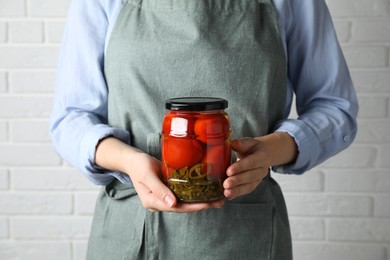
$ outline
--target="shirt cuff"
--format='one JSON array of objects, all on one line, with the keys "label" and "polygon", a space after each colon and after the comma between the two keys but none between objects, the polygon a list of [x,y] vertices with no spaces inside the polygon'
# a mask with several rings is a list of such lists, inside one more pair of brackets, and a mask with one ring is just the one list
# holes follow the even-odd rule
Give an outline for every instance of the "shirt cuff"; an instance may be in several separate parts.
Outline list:
[{"label": "shirt cuff", "polygon": [[278,173],[293,174],[302,174],[310,169],[315,166],[316,163],[320,154],[320,148],[319,143],[315,134],[309,126],[308,126],[301,120],[288,119],[279,123],[276,128],[275,132],[285,132],[295,139],[298,149],[298,154],[296,159],[293,163],[289,164],[276,166],[272,167],[273,171]]},{"label": "shirt cuff", "polygon": [[130,144],[130,135],[128,131],[121,129],[117,128],[113,128],[104,124],[94,125],[94,127],[84,135],[80,143],[80,165],[83,166],[81,170],[88,179],[97,185],[106,185],[113,181],[115,178],[124,183],[130,184],[131,181],[128,175],[120,172],[110,171],[97,166],[95,163],[95,155],[97,146],[99,141],[109,136],[112,136],[124,142],[125,143]]}]

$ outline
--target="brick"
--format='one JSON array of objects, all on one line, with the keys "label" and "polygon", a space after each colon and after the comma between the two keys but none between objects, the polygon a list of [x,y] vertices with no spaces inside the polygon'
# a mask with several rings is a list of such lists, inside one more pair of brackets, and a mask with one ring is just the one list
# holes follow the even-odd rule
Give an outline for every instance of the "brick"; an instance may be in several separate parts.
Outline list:
[{"label": "brick", "polygon": [[10,92],[13,93],[53,93],[55,87],[56,75],[55,71],[17,71],[13,72],[10,72],[9,76],[10,80]]},{"label": "brick", "polygon": [[334,170],[325,170],[325,190],[332,192],[346,192],[350,193],[355,192],[378,193],[390,191],[390,170],[377,170],[373,169],[369,170],[363,170],[359,169],[353,170]]},{"label": "brick", "polygon": [[360,107],[359,114],[359,118],[386,118],[388,114],[388,104],[389,102],[387,97],[385,96],[366,96],[360,95],[359,98],[359,103]]},{"label": "brick", "polygon": [[351,45],[349,46],[343,46],[343,52],[347,61],[349,68],[384,68],[388,66],[388,48],[383,46],[361,46]]},{"label": "brick", "polygon": [[358,123],[358,134],[356,140],[354,141],[360,144],[361,143],[370,144],[377,143],[390,142],[390,137],[389,133],[390,125],[390,120],[388,119],[374,119],[372,120],[359,120]]},{"label": "brick", "polygon": [[16,21],[14,22],[10,22],[9,26],[10,36],[10,41],[13,43],[42,43],[44,40],[44,34],[43,23],[39,21]]},{"label": "brick", "polygon": [[34,260],[43,260],[47,259],[66,260],[72,259],[72,250],[70,242],[56,241],[55,242],[49,241],[0,241],[0,250],[1,254],[0,259],[9,260],[19,260],[23,259]]},{"label": "brick", "polygon": [[9,187],[9,173],[7,169],[0,169],[0,190],[7,190]]},{"label": "brick", "polygon": [[323,191],[323,175],[321,171],[316,170],[312,170],[302,175],[293,175],[277,174],[273,174],[272,177],[278,182],[281,187],[283,191],[287,192],[302,191]]},{"label": "brick", "polygon": [[344,43],[350,41],[351,37],[351,33],[352,23],[348,21],[340,20],[335,20],[334,23],[335,28],[339,42]]},{"label": "brick", "polygon": [[93,215],[98,194],[97,192],[90,193],[92,192],[84,193],[86,192],[80,193],[80,192],[75,194],[75,213],[79,215]]},{"label": "brick", "polygon": [[7,69],[17,69],[34,68],[38,69],[49,68],[55,68],[57,64],[59,49],[57,46],[39,46],[35,47],[0,47],[0,57],[3,57],[0,60],[0,69],[4,68]]},{"label": "brick", "polygon": [[374,242],[390,242],[390,218],[388,219],[333,219],[329,220],[328,225],[328,235],[330,240],[339,241],[356,241],[363,242],[367,241]]},{"label": "brick", "polygon": [[386,168],[390,168],[390,162],[389,158],[390,150],[390,144],[389,143],[385,144],[379,145],[379,150],[376,167]]},{"label": "brick", "polygon": [[90,228],[92,221],[92,217],[61,217],[55,216],[57,217],[15,217],[10,219],[10,226],[12,230],[12,237],[18,239],[84,239],[88,238],[90,232]]},{"label": "brick", "polygon": [[356,42],[390,42],[390,18],[382,18],[380,19],[371,19],[357,20],[354,22],[353,33],[353,40]]},{"label": "brick", "polygon": [[351,70],[351,74],[356,90],[359,94],[366,93],[372,94],[373,93],[390,93],[390,90],[388,86],[388,82],[390,82],[390,70],[388,69],[365,70],[359,69],[361,70]]},{"label": "brick", "polygon": [[356,195],[337,195],[314,193],[312,194],[306,193],[299,194],[287,193],[285,197],[289,213],[292,216],[341,216],[362,216],[364,217],[372,215],[373,207],[373,200],[370,196]]},{"label": "brick", "polygon": [[323,240],[325,237],[325,225],[324,221],[320,219],[298,218],[291,218],[290,221],[291,230],[292,238],[294,241],[301,240]]},{"label": "brick", "polygon": [[[16,120],[11,122],[10,132],[11,132],[10,140],[15,143],[26,142],[34,142],[47,143],[51,141],[49,133],[49,124],[47,120]],[[28,131],[25,130],[28,129]]]},{"label": "brick", "polygon": [[0,121],[0,142],[6,142],[8,139],[8,123],[5,121]]},{"label": "brick", "polygon": [[[93,185],[90,181],[86,179],[80,171],[72,167],[40,168],[16,168],[12,170],[11,174],[12,178],[11,180],[13,189],[18,190],[65,190],[81,190],[96,191],[100,190],[100,186]],[[33,175],[33,178],[29,177]]]},{"label": "brick", "polygon": [[72,195],[70,194],[42,193],[20,192],[0,192],[0,213],[3,214],[68,214],[72,213],[73,206]]},{"label": "brick", "polygon": [[323,169],[335,168],[348,169],[372,168],[375,165],[378,152],[376,148],[368,146],[360,146],[352,145],[352,146],[338,154],[332,157],[325,162],[320,165],[318,168]]},{"label": "brick", "polygon": [[8,87],[7,84],[7,73],[5,72],[0,71],[0,93],[4,93],[7,92]]},{"label": "brick", "polygon": [[11,0],[13,1],[7,0],[0,0],[0,7],[1,5],[0,12],[0,17],[22,17],[26,15],[26,4],[25,0]]},{"label": "brick", "polygon": [[[390,202],[390,194],[386,194],[388,195],[376,195],[375,197],[375,201],[374,216],[379,217],[386,217],[390,218],[390,206],[389,208]],[[390,176],[390,173],[389,174]]]},{"label": "brick", "polygon": [[69,9],[70,0],[59,0],[55,1],[47,0],[30,0],[30,10],[29,10],[32,17],[65,17],[67,13],[68,7]]},{"label": "brick", "polygon": [[7,24],[6,22],[1,22],[0,20],[0,43],[4,43],[7,42],[8,37]]},{"label": "brick", "polygon": [[76,260],[84,260],[86,259],[87,249],[88,242],[86,241],[75,241],[73,244],[73,259]]},{"label": "brick", "polygon": [[326,0],[333,17],[368,17],[366,16],[372,17],[383,16],[388,15],[388,8],[386,0],[342,0],[344,1],[336,0]]},{"label": "brick", "polygon": [[[8,238],[9,234],[8,225],[8,220],[6,218],[0,217],[0,239],[3,239]],[[1,249],[0,251],[1,253]]]},{"label": "brick", "polygon": [[374,260],[386,260],[386,250],[383,245],[363,244],[332,243],[326,242],[319,242],[315,243],[311,242],[302,242],[298,241],[293,243],[294,253],[294,259],[303,260],[327,260],[331,259],[336,260],[366,260],[370,259]]},{"label": "brick", "polygon": [[61,164],[61,159],[56,153],[54,149],[51,144],[23,145],[13,145],[7,144],[0,146],[0,165],[5,166],[57,166]]},{"label": "brick", "polygon": [[54,22],[47,22],[47,26],[48,40],[50,43],[60,43],[62,40],[63,34],[64,32],[65,22],[61,21],[56,21]]},{"label": "brick", "polygon": [[0,96],[0,117],[13,118],[32,118],[30,117],[39,118],[47,118],[50,116],[52,108],[53,98],[48,96]]}]

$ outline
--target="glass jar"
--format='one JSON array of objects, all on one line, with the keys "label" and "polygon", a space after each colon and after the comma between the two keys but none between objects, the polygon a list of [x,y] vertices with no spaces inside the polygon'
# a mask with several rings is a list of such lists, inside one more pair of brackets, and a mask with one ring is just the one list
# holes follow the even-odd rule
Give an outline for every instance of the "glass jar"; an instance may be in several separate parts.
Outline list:
[{"label": "glass jar", "polygon": [[174,98],[166,101],[166,113],[164,117],[162,129],[162,174],[163,180],[176,196],[179,201],[186,202],[202,202],[219,200],[223,198],[223,182],[226,178],[226,171],[231,163],[231,153],[230,144],[231,132],[228,114],[224,111],[228,107],[228,103],[225,99],[216,98],[194,97],[186,97],[182,98]]}]

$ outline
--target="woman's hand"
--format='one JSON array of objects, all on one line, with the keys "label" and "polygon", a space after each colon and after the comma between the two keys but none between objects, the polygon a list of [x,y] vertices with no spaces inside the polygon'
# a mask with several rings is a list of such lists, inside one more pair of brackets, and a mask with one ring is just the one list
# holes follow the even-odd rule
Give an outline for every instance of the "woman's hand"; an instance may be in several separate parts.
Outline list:
[{"label": "woman's hand", "polygon": [[165,185],[163,183],[160,178],[160,168],[161,162],[145,153],[140,152],[132,156],[134,163],[129,163],[129,174],[132,180],[134,186],[142,202],[144,207],[152,211],[188,212],[194,212],[206,209],[212,207],[218,208],[223,205],[223,201],[219,201],[210,203],[178,203],[172,191]]},{"label": "woman's hand", "polygon": [[231,145],[237,156],[238,160],[227,169],[227,178],[223,184],[225,197],[231,200],[240,196],[248,194],[256,188],[267,175],[271,166],[290,163],[296,158],[298,151],[294,139],[286,133],[274,133],[263,137],[255,138],[244,138],[232,141]]},{"label": "woman's hand", "polygon": [[203,210],[211,207],[218,208],[223,205],[223,201],[218,201],[210,203],[178,203],[173,193],[160,179],[161,167],[161,162],[149,155],[124,143],[114,137],[109,137],[102,140],[98,145],[95,157],[96,164],[106,169],[123,172],[129,175],[144,207],[152,211],[188,212],[194,212]]},{"label": "woman's hand", "polygon": [[250,193],[257,187],[268,173],[270,165],[270,152],[264,144],[253,138],[243,138],[241,139],[232,141],[231,145],[236,154],[238,160],[227,169],[227,174],[228,178],[224,181],[224,194],[226,198],[231,199]]}]

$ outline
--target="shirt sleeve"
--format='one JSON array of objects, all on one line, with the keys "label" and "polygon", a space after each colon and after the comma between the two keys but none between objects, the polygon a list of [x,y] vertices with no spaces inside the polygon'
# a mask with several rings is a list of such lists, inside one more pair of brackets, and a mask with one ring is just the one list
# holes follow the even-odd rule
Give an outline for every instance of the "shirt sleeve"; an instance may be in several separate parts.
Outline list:
[{"label": "shirt sleeve", "polygon": [[129,176],[118,172],[107,172],[95,165],[94,158],[97,144],[103,137],[113,136],[127,143],[130,143],[130,136],[127,131],[110,127],[107,121],[107,98],[108,93],[103,72],[104,51],[107,31],[109,23],[107,9],[103,1],[96,0],[92,1],[78,0],[73,0],[70,7],[63,39],[58,67],[54,104],[50,124],[50,131],[53,143],[59,155],[71,164],[82,171],[94,184],[105,185],[117,178],[124,182],[129,182]]},{"label": "shirt sleeve", "polygon": [[274,171],[283,173],[300,174],[314,167],[349,146],[355,138],[357,130],[356,120],[358,109],[357,99],[347,65],[337,39],[330,14],[324,0],[296,0],[294,1],[283,1],[289,5],[289,17],[284,20],[289,22],[285,29],[286,37],[286,49],[288,64],[289,87],[293,89],[296,99],[297,119],[288,119],[280,121],[276,127],[276,131],[289,133],[296,141],[299,152],[297,159],[293,164],[273,167]]}]

